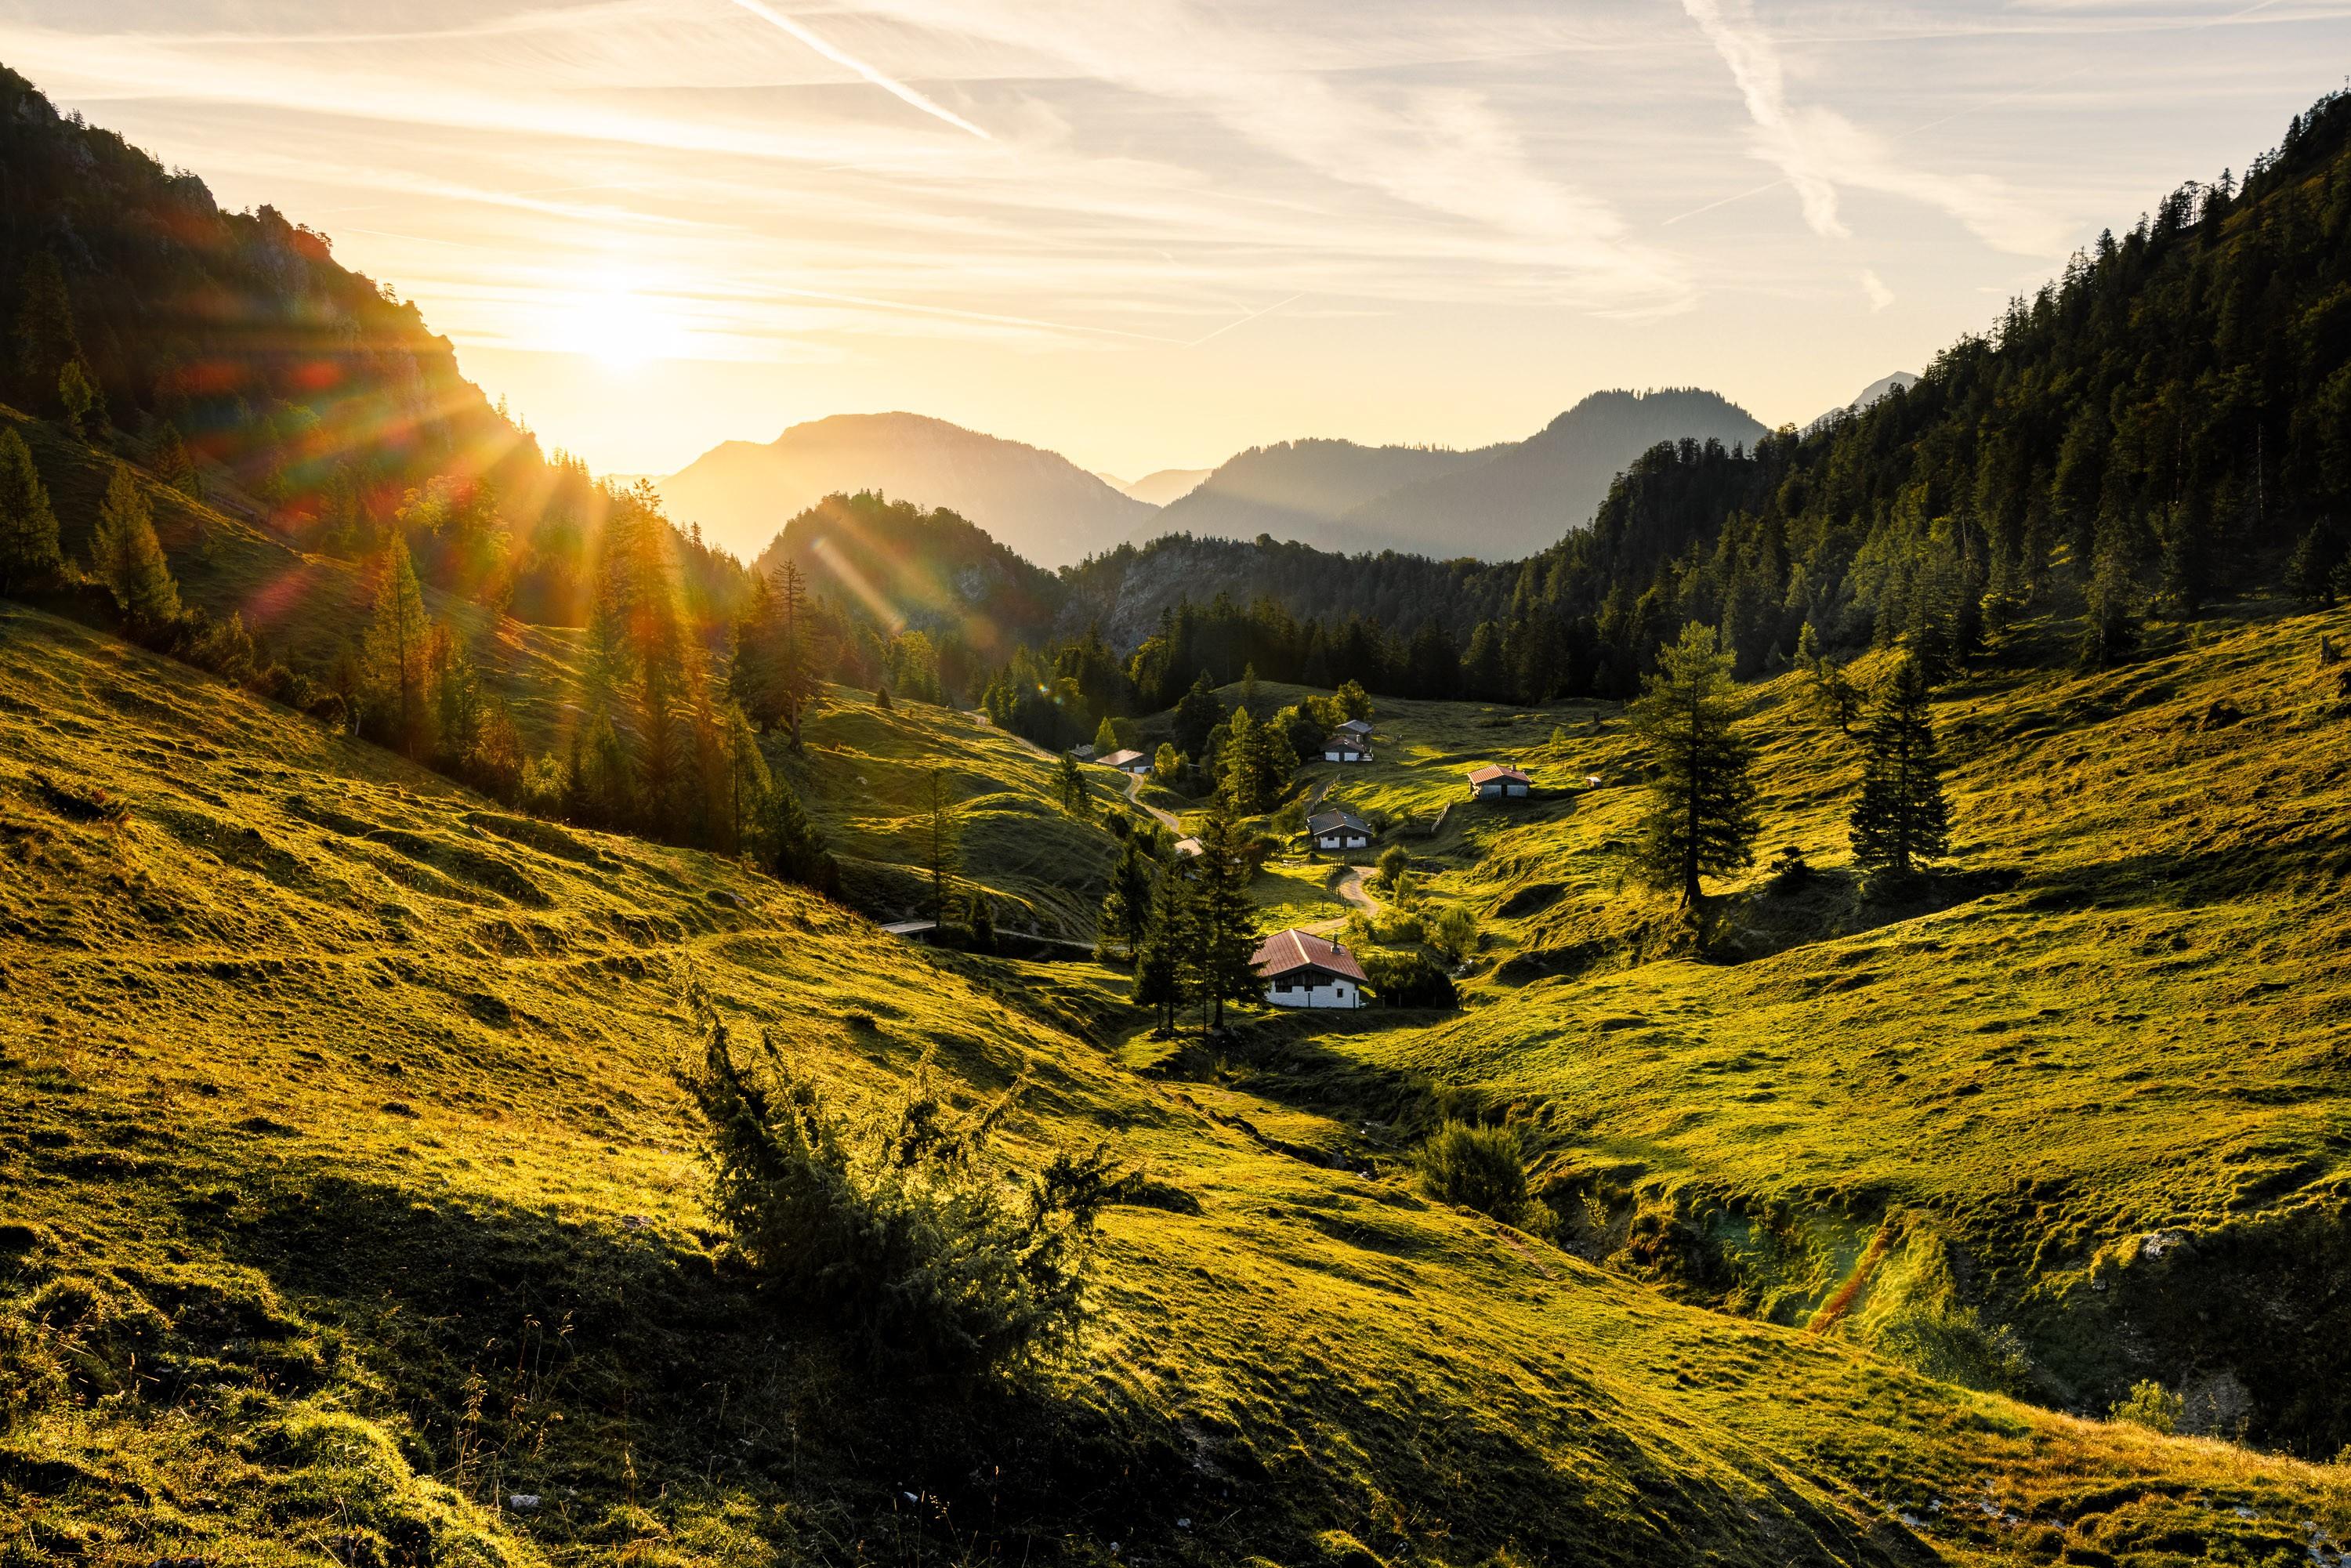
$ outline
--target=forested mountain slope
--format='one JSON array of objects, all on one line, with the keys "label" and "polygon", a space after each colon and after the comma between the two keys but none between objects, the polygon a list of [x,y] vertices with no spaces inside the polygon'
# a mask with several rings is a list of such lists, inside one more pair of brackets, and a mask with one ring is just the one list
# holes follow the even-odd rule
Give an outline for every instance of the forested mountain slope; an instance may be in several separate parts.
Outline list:
[{"label": "forested mountain slope", "polygon": [[834,415],[789,427],[771,443],[726,442],[655,486],[679,525],[698,524],[706,537],[747,559],[764,551],[788,519],[834,494],[871,491],[967,517],[1021,556],[1049,570],[1153,531],[1158,527],[1153,504],[1134,498],[1050,452],[914,413]]},{"label": "forested mountain slope", "polygon": [[[0,984],[16,1030],[0,1054],[8,1212],[0,1229],[0,1535],[24,1558],[179,1555],[282,1563],[918,1560],[1383,1562],[1882,1563],[2038,1558],[2187,1540],[2248,1561],[2306,1549],[2305,1518],[2344,1523],[2326,1472],[2207,1444],[2072,1420],[1931,1381],[1828,1340],[1693,1309],[1413,1192],[1390,1149],[1332,1123],[1330,1156],[1281,1150],[1282,1106],[1238,1090],[1142,1077],[1117,1065],[1050,972],[998,961],[928,959],[814,898],[700,853],[523,821],[384,754],[78,626],[0,608]],[[697,980],[729,1019],[775,1022],[799,1068],[840,1095],[878,1094],[929,1051],[946,1095],[969,1103],[1029,1073],[1008,1152],[1023,1164],[1105,1136],[1159,1185],[1104,1218],[1097,1316],[1072,1363],[1028,1392],[942,1404],[858,1375],[828,1330],[754,1289],[705,1228],[689,1121],[669,1072],[691,1041],[684,991]]]},{"label": "forested mountain slope", "polygon": [[1660,444],[1689,440],[1750,446],[1767,428],[1719,394],[1697,389],[1664,389],[1646,392],[1612,391],[1591,393],[1525,441],[1496,447],[1475,467],[1411,483],[1359,506],[1346,515],[1343,541],[1349,549],[1391,548],[1442,556],[1468,555],[1486,561],[1513,560],[1537,554],[1588,525],[1616,476],[1642,454]]}]

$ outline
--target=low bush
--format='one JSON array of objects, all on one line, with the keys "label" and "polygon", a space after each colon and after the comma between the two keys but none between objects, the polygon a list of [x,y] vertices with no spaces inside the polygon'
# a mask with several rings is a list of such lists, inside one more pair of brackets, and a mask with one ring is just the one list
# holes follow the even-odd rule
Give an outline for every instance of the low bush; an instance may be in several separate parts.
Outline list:
[{"label": "low bush", "polygon": [[1508,1126],[1486,1126],[1449,1120],[1423,1144],[1415,1159],[1424,1190],[1437,1199],[1482,1212],[1509,1223],[1516,1223],[1529,1207],[1527,1176],[1522,1148],[1516,1132]]},{"label": "low bush", "polygon": [[984,1161],[988,1139],[1013,1107],[1021,1085],[973,1113],[952,1110],[933,1086],[927,1055],[899,1101],[861,1115],[835,1109],[817,1078],[794,1061],[772,1028],[761,1030],[759,1058],[749,1070],[736,1061],[728,1029],[699,993],[690,999],[703,1033],[699,1061],[681,1065],[677,1076],[701,1114],[713,1213],[782,1310],[810,1314],[872,1362],[904,1376],[964,1385],[1017,1377],[1067,1346],[1084,1321],[1084,1273],[1098,1211],[1120,1197],[1123,1180],[1100,1145],[1082,1155],[1059,1152],[1039,1175],[1017,1183]]},{"label": "low bush", "polygon": [[1420,954],[1364,952],[1362,961],[1372,992],[1383,1004],[1394,1007],[1450,1009],[1459,1006],[1458,990],[1449,974]]},{"label": "low bush", "polygon": [[2176,1432],[2185,1413],[2185,1398],[2152,1380],[2144,1380],[2134,1385],[2127,1397],[2111,1406],[2110,1413],[2113,1419],[2136,1425],[2167,1435]]}]

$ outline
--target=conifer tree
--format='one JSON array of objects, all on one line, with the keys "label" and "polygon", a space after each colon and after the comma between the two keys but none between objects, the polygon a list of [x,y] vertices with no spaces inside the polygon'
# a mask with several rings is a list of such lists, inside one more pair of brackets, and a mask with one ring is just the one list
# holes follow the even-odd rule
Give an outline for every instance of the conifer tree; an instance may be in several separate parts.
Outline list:
[{"label": "conifer tree", "polygon": [[727,753],[727,847],[730,852],[741,852],[751,827],[768,820],[769,797],[774,782],[755,732],[739,705],[728,704],[724,723],[725,743]]},{"label": "conifer tree", "polygon": [[162,483],[192,499],[202,499],[204,491],[201,476],[194,456],[176,425],[167,422],[157,432],[149,444],[148,467]]},{"label": "conifer tree", "polygon": [[78,358],[67,361],[58,377],[57,400],[69,431],[77,439],[86,439],[102,430],[108,422],[103,392],[92,377],[85,362]]},{"label": "conifer tree", "polygon": [[1123,945],[1129,960],[1134,959],[1153,919],[1153,881],[1151,866],[1135,837],[1127,838],[1120,861],[1113,869],[1109,888],[1102,907],[1099,925],[1104,950],[1114,941]]},{"label": "conifer tree", "polygon": [[[821,835],[789,781],[776,775],[767,797],[765,831],[771,871],[778,877],[830,894],[838,878],[835,864]],[[943,863],[952,869],[952,841],[944,851],[945,860],[934,859],[935,870]]]},{"label": "conifer tree", "polygon": [[957,823],[954,800],[945,769],[935,767],[927,776],[925,805],[925,862],[932,886],[933,921],[943,929],[946,924],[948,895],[957,864]]},{"label": "conifer tree", "polygon": [[67,366],[82,359],[70,298],[56,255],[45,248],[32,255],[22,276],[15,335],[16,368],[21,382],[43,413],[57,413],[61,377]]},{"label": "conifer tree", "polygon": [[1660,884],[1678,890],[1682,905],[1695,913],[1703,907],[1702,876],[1728,872],[1749,863],[1759,826],[1756,789],[1750,776],[1751,748],[1732,728],[1740,708],[1728,655],[1719,649],[1713,627],[1692,622],[1678,641],[1661,650],[1661,666],[1626,712],[1651,781],[1652,799],[1644,820],[1641,855],[1645,868]]},{"label": "conifer tree", "polygon": [[2127,545],[2117,528],[2101,528],[2085,592],[2085,623],[2078,652],[2085,664],[2102,669],[2126,659],[2137,648],[2140,628],[2140,607],[2137,584],[2133,579]]},{"label": "conifer tree", "polygon": [[1174,1031],[1176,1011],[1185,1001],[1185,944],[1190,925],[1189,906],[1196,889],[1183,862],[1163,867],[1153,883],[1148,917],[1134,950],[1134,1000],[1154,1009],[1156,1028],[1163,1033]]},{"label": "conifer tree", "polygon": [[12,427],[0,429],[0,594],[14,593],[47,581],[63,566],[57,524],[28,448]]},{"label": "conifer tree", "polygon": [[1251,964],[1259,939],[1255,909],[1247,891],[1253,871],[1231,801],[1221,795],[1214,803],[1200,835],[1201,852],[1190,860],[1195,883],[1186,903],[1184,957],[1188,990],[1201,1004],[1204,1030],[1221,1028],[1225,1002],[1254,1000],[1261,995],[1261,983]]},{"label": "conifer tree", "polygon": [[176,587],[153,528],[152,513],[144,494],[126,465],[116,464],[100,503],[91,547],[93,565],[117,601],[138,626],[152,632],[179,621],[181,607]]},{"label": "conifer tree", "polygon": [[362,641],[360,672],[363,700],[378,737],[413,760],[426,760],[434,752],[434,715],[429,697],[433,628],[403,535],[394,530],[379,561],[373,610]]},{"label": "conifer tree", "polygon": [[1106,714],[1100,721],[1092,744],[1097,758],[1112,755],[1121,748],[1115,727],[1111,717]]},{"label": "conifer tree", "polygon": [[1930,689],[1923,663],[1913,655],[1903,659],[1874,705],[1866,732],[1866,753],[1860,793],[1850,820],[1855,862],[1866,870],[1907,877],[1924,861],[1943,855],[1948,844],[1948,808],[1940,787],[1938,746],[1930,713]]},{"label": "conifer tree", "polygon": [[1065,754],[1059,759],[1054,775],[1055,794],[1064,810],[1080,820],[1090,820],[1092,815],[1092,787],[1081,768],[1074,758]]}]

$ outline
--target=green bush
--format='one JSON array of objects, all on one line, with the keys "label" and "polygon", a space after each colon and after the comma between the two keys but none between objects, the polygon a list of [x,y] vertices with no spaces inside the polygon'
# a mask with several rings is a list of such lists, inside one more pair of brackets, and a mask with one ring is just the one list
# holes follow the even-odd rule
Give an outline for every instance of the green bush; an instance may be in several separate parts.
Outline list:
[{"label": "green bush", "polygon": [[983,1162],[988,1139],[1014,1105],[1020,1084],[974,1113],[953,1111],[933,1088],[927,1054],[899,1102],[857,1116],[834,1109],[816,1078],[795,1062],[768,1028],[755,1071],[735,1062],[728,1030],[699,993],[689,998],[703,1032],[701,1060],[680,1066],[678,1078],[702,1115],[712,1212],[784,1311],[810,1314],[872,1362],[904,1376],[964,1384],[1018,1375],[1066,1345],[1082,1324],[1084,1270],[1098,1210],[1116,1197],[1121,1183],[1101,1146],[1081,1156],[1060,1152],[1039,1176],[1017,1186]]},{"label": "green bush", "polygon": [[2134,1385],[2127,1398],[2110,1406],[2112,1419],[2131,1423],[2162,1434],[2175,1434],[2185,1413],[2185,1398],[2152,1380],[2143,1380]]},{"label": "green bush", "polygon": [[1424,1189],[1432,1197],[1514,1224],[1528,1207],[1527,1176],[1522,1148],[1516,1132],[1507,1126],[1490,1127],[1448,1120],[1421,1147],[1415,1158]]},{"label": "green bush", "polygon": [[1414,1008],[1451,1009],[1459,1006],[1458,990],[1449,974],[1420,954],[1365,952],[1361,959],[1372,992],[1384,1005]]}]

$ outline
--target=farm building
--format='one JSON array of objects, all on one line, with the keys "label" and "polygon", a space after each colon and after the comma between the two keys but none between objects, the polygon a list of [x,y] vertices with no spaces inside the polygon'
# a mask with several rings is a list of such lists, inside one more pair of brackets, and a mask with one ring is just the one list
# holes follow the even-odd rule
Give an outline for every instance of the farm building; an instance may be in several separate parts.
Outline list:
[{"label": "farm building", "polygon": [[1307,820],[1305,836],[1312,849],[1326,851],[1343,851],[1368,848],[1373,833],[1364,821],[1343,810],[1334,810],[1315,814]]},{"label": "farm building", "polygon": [[1527,773],[1514,767],[1489,765],[1468,772],[1472,798],[1491,800],[1528,797],[1531,791],[1531,780]]},{"label": "farm building", "polygon": [[1352,955],[1343,946],[1301,930],[1287,929],[1268,938],[1258,949],[1251,963],[1267,986],[1266,998],[1270,1004],[1280,1007],[1354,1009],[1364,1006],[1364,974]]},{"label": "farm building", "polygon": [[1368,720],[1361,719],[1347,719],[1336,727],[1343,732],[1365,738],[1370,737],[1374,727]]},{"label": "farm building", "polygon": [[1343,729],[1327,738],[1320,748],[1322,759],[1329,762],[1344,763],[1370,762],[1374,758],[1368,744],[1351,732]]},{"label": "farm building", "polygon": [[1152,759],[1141,752],[1131,749],[1121,749],[1099,759],[1102,764],[1132,774],[1148,773],[1152,768]]}]

